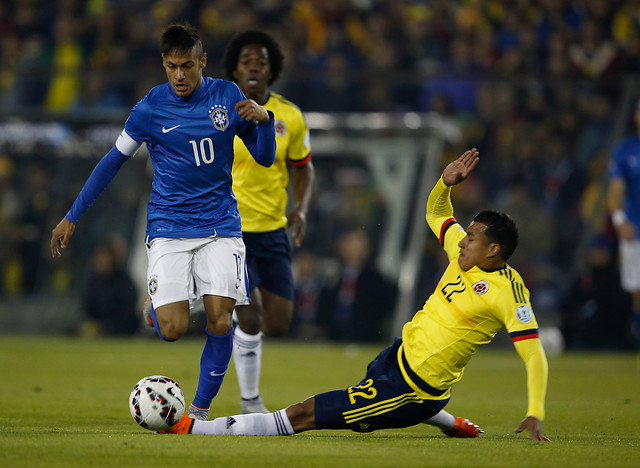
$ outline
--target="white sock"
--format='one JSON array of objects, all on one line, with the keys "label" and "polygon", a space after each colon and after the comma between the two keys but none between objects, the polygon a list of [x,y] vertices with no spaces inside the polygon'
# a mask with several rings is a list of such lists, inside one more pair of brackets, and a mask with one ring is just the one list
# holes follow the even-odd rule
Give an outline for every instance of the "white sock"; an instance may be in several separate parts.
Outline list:
[{"label": "white sock", "polygon": [[241,395],[242,399],[253,399],[259,396],[259,384],[261,368],[262,340],[262,332],[255,335],[251,335],[243,332],[239,326],[235,328],[233,340],[234,344],[233,357]]},{"label": "white sock", "polygon": [[258,436],[279,435],[292,435],[294,431],[284,409],[272,413],[264,414],[260,413],[230,416],[217,418],[211,421],[205,421],[195,420],[192,427],[192,434],[215,435],[254,435]]},{"label": "white sock", "polygon": [[449,413],[444,410],[442,410],[432,417],[422,422],[437,427],[443,431],[447,431],[453,429],[455,422],[455,416]]}]

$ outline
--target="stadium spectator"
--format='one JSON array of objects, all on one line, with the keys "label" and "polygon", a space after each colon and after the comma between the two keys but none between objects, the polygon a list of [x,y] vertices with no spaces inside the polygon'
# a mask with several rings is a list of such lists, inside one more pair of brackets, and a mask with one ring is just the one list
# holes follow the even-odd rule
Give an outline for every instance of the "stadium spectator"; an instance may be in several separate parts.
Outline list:
[{"label": "stadium spectator", "polygon": [[566,347],[570,349],[630,349],[633,341],[630,335],[631,303],[629,296],[621,288],[616,256],[616,243],[607,235],[598,235],[590,242],[585,261],[586,265],[570,286],[561,304],[561,329]]},{"label": "stadium spectator", "polygon": [[[259,391],[263,333],[269,336],[283,336],[289,331],[293,310],[294,286],[292,273],[290,243],[285,228],[290,228],[295,245],[300,248],[306,233],[306,219],[313,188],[314,168],[311,158],[309,130],[300,109],[281,95],[272,91],[271,87],[281,74],[284,58],[278,45],[270,35],[262,31],[248,30],[235,36],[229,43],[224,56],[224,62],[228,79],[236,83],[247,97],[273,112],[276,120],[276,160],[271,167],[265,168],[255,161],[239,138],[234,141],[233,192],[236,196],[242,223],[242,233],[246,248],[246,256],[251,304],[236,306],[238,324],[234,332],[234,359],[242,400],[242,413],[267,412]],[[287,213],[289,174],[290,166],[293,197],[292,209]]]},{"label": "stadium spectator", "polygon": [[[419,312],[403,327],[402,336],[382,352],[368,365],[366,377],[358,384],[345,389],[321,393],[274,413],[221,417],[204,423],[185,416],[167,432],[179,434],[240,435],[288,435],[314,429],[349,429],[359,432],[371,432],[379,429],[411,426],[440,417],[451,396],[451,386],[460,380],[465,366],[481,345],[490,342],[498,331],[506,328],[527,369],[528,411],[515,432],[528,431],[532,441],[549,441],[543,431],[547,377],[547,360],[538,336],[537,323],[529,302],[529,295],[520,275],[505,263],[517,246],[518,232],[514,222],[508,215],[492,211],[480,211],[465,233],[454,218],[450,195],[453,186],[464,181],[479,161],[477,150],[468,151],[446,167],[431,193],[427,203],[427,222],[449,255],[449,264],[437,288]],[[466,436],[478,436],[477,432],[468,431]]]},{"label": "stadium spectator", "polygon": [[322,336],[317,328],[319,307],[319,300],[324,281],[319,264],[319,260],[313,250],[309,249],[302,249],[297,252],[293,259],[292,266],[294,273],[294,283],[295,289],[294,306],[290,336],[299,339],[313,339]]},{"label": "stadium spectator", "polygon": [[126,263],[123,262],[119,253],[117,241],[113,240],[104,242],[96,247],[91,260],[91,267],[88,280],[84,290],[82,304],[85,320],[81,329],[82,335],[133,335],[139,330],[139,319],[136,312],[137,304],[137,295],[135,286],[131,277],[126,270]]},{"label": "stadium spectator", "polygon": [[635,134],[627,137],[616,145],[611,155],[610,175],[608,195],[608,202],[612,222],[616,229],[619,242],[620,262],[620,276],[623,289],[631,294],[632,304],[632,324],[637,344],[640,345],[640,169],[640,117],[640,100],[635,105],[634,114]]},{"label": "stadium spectator", "polygon": [[8,155],[0,154],[0,235],[3,239],[3,248],[0,252],[0,297],[16,296],[21,292],[22,284],[22,266],[18,255],[20,238],[20,224],[21,198],[16,186],[15,165]]},{"label": "stadium spectator", "polygon": [[527,252],[531,252],[532,257],[539,259],[545,259],[549,257],[553,243],[553,231],[549,229],[552,222],[548,213],[541,204],[537,203],[531,190],[526,180],[516,178],[501,192],[498,207],[505,212],[515,213],[514,218],[520,228],[521,233],[519,241],[520,247],[526,247]]},{"label": "stadium spectator", "polygon": [[147,96],[134,107],[115,145],[99,162],[68,213],[52,231],[50,246],[53,259],[60,256],[60,250],[67,247],[78,220],[111,181],[121,167],[145,141],[154,166],[154,178],[151,198],[147,206],[147,228],[146,237],[148,261],[147,279],[148,291],[152,299],[149,321],[163,340],[175,341],[187,332],[191,302],[202,297],[207,317],[206,340],[200,364],[200,379],[189,413],[201,419],[208,419],[209,407],[223,380],[232,352],[232,315],[235,305],[247,303],[249,294],[246,278],[245,249],[242,241],[240,219],[232,189],[233,139],[239,134],[256,160],[267,167],[273,164],[275,156],[275,134],[273,114],[244,96],[234,83],[202,77],[208,59],[197,32],[189,24],[174,24],[162,33],[161,54],[168,82],[152,89]]},{"label": "stadium spectator", "polygon": [[[4,8],[2,31],[3,43],[23,43],[21,58],[12,57],[16,48],[8,46],[3,54],[3,72],[9,83],[12,75],[19,94],[13,97],[15,104],[44,104],[49,85],[64,87],[68,92],[49,94],[64,109],[78,92],[64,83],[77,74],[77,65],[87,58],[92,64],[108,62],[124,70],[139,67],[147,70],[154,61],[154,52],[146,39],[163,24],[185,18],[199,25],[204,38],[214,46],[209,60],[215,62],[226,41],[238,30],[266,28],[277,33],[291,50],[290,63],[306,77],[320,77],[328,70],[349,69],[349,76],[342,80],[333,72],[315,83],[318,93],[330,96],[337,92],[332,99],[316,99],[313,93],[300,93],[301,105],[308,110],[341,109],[340,97],[354,109],[366,108],[364,98],[343,92],[350,89],[356,90],[374,74],[380,78],[393,74],[427,76],[448,69],[465,54],[472,67],[485,73],[547,74],[554,75],[561,68],[564,74],[591,79],[614,75],[637,65],[640,31],[634,19],[638,12],[635,0],[586,3],[581,1],[521,3],[511,5],[436,1],[426,3],[382,1],[376,2],[271,2],[250,7],[237,1],[193,2],[167,2],[163,0],[147,0],[144,14],[138,4],[98,2],[85,5],[75,2],[55,4],[39,9],[34,2],[16,2],[15,8]],[[138,81],[112,72],[109,79],[133,94]],[[418,102],[420,88],[416,85],[412,102]],[[293,87],[298,80],[289,80],[283,88]],[[569,71],[567,64],[575,64]]]},{"label": "stadium spectator", "polygon": [[325,336],[330,340],[351,342],[376,342],[386,340],[391,319],[393,314],[397,293],[396,287],[376,268],[371,252],[370,238],[363,229],[355,229],[342,235],[338,241],[339,249],[338,273],[335,278],[327,278],[321,292],[318,306],[322,312],[317,316],[319,326]]},{"label": "stadium spectator", "polygon": [[478,85],[478,68],[475,64],[471,44],[463,38],[455,38],[451,44],[450,59],[444,62],[440,72],[428,80],[423,87],[421,99],[425,110],[433,110],[433,101],[439,96],[445,96],[457,112],[473,112],[476,100],[476,92]]},{"label": "stadium spectator", "polygon": [[80,88],[80,75],[83,68],[83,53],[80,41],[78,26],[72,15],[63,13],[54,18],[54,35],[55,43],[52,55],[53,74],[50,79],[50,83],[45,100],[45,106],[49,111],[59,112],[67,110],[73,106],[77,100]]},{"label": "stadium spectator", "polygon": [[19,238],[18,248],[22,272],[21,290],[23,294],[32,294],[37,293],[42,284],[42,278],[47,277],[50,265],[45,260],[46,251],[43,247],[46,242],[49,219],[48,213],[51,207],[51,179],[50,168],[42,160],[28,164],[25,168],[26,178],[21,195],[22,203],[17,227]]},{"label": "stadium spectator", "polygon": [[568,47],[568,56],[572,64],[579,73],[591,78],[598,78],[608,73],[615,71],[620,65],[620,59],[616,46],[614,42],[603,37],[603,33],[596,21],[592,18],[587,18],[582,24],[580,28],[579,39]]},{"label": "stadium spectator", "polygon": [[637,59],[640,55],[640,16],[640,2],[636,0],[621,2],[620,6],[614,14],[611,20],[611,35],[620,49],[621,58],[623,62],[622,67],[626,72],[631,72],[636,73],[640,71],[640,64]]},{"label": "stadium spectator", "polygon": [[89,68],[84,71],[82,76],[80,89],[76,100],[72,109],[80,114],[85,113],[85,114],[98,113],[102,111],[121,109],[126,100],[121,89],[119,89],[117,83],[109,79],[104,70]]}]

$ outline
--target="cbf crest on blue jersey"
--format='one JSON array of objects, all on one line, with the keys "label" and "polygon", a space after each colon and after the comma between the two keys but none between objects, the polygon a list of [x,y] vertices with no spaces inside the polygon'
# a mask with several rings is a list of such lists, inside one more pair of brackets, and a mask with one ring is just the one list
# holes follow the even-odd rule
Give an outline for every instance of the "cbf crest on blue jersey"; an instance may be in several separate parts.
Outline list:
[{"label": "cbf crest on blue jersey", "polygon": [[214,105],[209,111],[212,122],[214,126],[217,130],[224,131],[228,127],[229,123],[228,115],[226,107],[221,105]]}]

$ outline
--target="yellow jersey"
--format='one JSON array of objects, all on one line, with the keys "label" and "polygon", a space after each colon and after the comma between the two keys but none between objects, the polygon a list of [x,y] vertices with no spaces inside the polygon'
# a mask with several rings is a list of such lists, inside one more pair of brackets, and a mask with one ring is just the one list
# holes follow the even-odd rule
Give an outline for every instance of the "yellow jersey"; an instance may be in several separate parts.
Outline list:
[{"label": "yellow jersey", "polygon": [[274,164],[268,168],[259,165],[250,154],[241,139],[236,137],[234,143],[235,158],[232,170],[233,184],[233,191],[237,199],[243,232],[269,232],[286,226],[287,190],[289,179],[287,163],[293,166],[300,166],[308,163],[311,157],[309,130],[300,109],[281,95],[271,92],[264,108],[273,112],[275,117],[276,143],[276,155]]},{"label": "yellow jersey", "polygon": [[[537,361],[531,374],[539,381],[532,381],[535,388],[530,394],[530,410],[541,418],[545,415],[543,400],[546,387],[546,360],[538,339],[538,326],[530,302],[530,294],[518,272],[507,265],[497,270],[487,271],[476,266],[464,272],[458,264],[459,249],[458,244],[466,234],[453,216],[453,209],[450,199],[451,189],[440,179],[431,193],[427,206],[427,221],[448,255],[449,263],[436,288],[423,307],[402,329],[402,346],[398,354],[399,365],[407,382],[420,394],[427,398],[434,399],[449,398],[451,385],[460,380],[465,366],[480,346],[491,341],[498,331],[506,328],[515,344],[523,340],[534,339],[538,341],[531,354],[544,361],[544,366]],[[411,379],[416,375],[434,389],[443,391],[440,395],[426,394]]]}]

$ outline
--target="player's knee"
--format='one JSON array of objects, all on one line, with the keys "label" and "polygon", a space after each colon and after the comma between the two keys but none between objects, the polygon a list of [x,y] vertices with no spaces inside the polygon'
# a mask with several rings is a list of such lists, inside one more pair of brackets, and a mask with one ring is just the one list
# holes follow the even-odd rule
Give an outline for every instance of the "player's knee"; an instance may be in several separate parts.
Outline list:
[{"label": "player's knee", "polygon": [[239,320],[239,324],[242,331],[250,335],[254,335],[260,332],[262,327],[262,321],[260,315],[255,317],[245,318],[245,320]]},{"label": "player's knee", "polygon": [[175,341],[185,334],[188,330],[189,324],[189,314],[187,301],[184,301],[161,306],[155,309],[155,315],[158,331],[161,337],[167,341]]},{"label": "player's knee", "polygon": [[263,323],[262,314],[260,309],[256,307],[244,307],[240,308],[237,308],[238,321],[241,330],[246,333],[252,335],[258,334],[261,331]]},{"label": "player's knee", "polygon": [[207,319],[207,330],[210,334],[221,336],[225,335],[232,329],[233,323],[231,314],[225,314],[212,319]]},{"label": "player's knee", "polygon": [[186,324],[170,322],[158,322],[160,334],[167,341],[176,341],[187,332],[188,328],[188,323]]},{"label": "player's knee", "polygon": [[265,335],[269,337],[281,337],[287,334],[290,328],[291,320],[291,314],[287,313],[283,311],[283,313],[277,314],[274,313],[265,315],[264,323],[262,329]]},{"label": "player's knee", "polygon": [[285,336],[289,330],[290,324],[288,323],[279,322],[277,323],[269,324],[265,323],[262,329],[263,332],[266,336],[275,338]]}]

